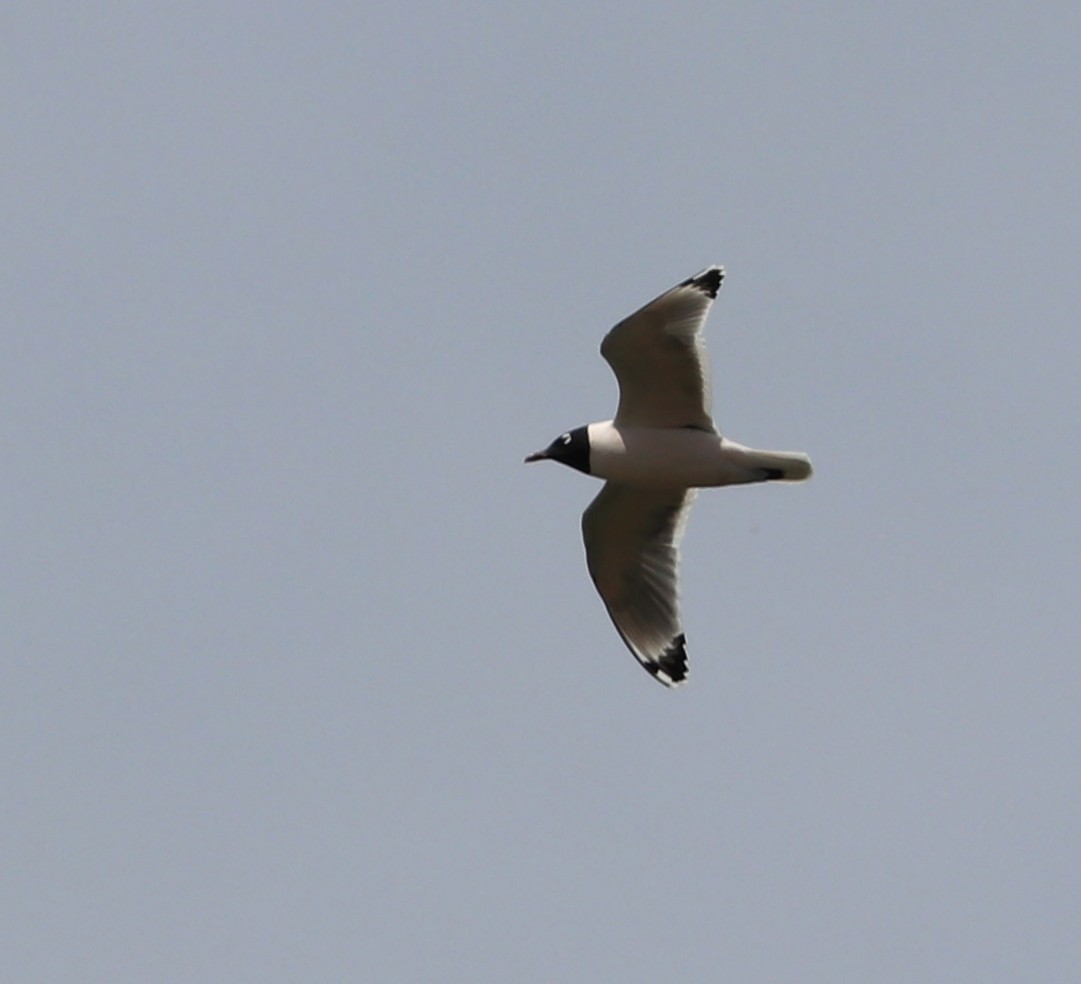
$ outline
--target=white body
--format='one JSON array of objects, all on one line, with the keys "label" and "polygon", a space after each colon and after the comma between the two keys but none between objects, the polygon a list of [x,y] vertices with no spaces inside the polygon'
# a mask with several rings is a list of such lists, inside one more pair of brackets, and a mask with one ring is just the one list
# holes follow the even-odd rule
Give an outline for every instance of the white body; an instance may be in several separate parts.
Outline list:
[{"label": "white body", "polygon": [[600,478],[646,488],[705,488],[764,481],[766,471],[782,473],[781,481],[803,481],[812,474],[809,457],[799,453],[756,450],[727,439],[716,433],[692,428],[680,429],[618,426],[612,420],[589,424],[590,473]]}]

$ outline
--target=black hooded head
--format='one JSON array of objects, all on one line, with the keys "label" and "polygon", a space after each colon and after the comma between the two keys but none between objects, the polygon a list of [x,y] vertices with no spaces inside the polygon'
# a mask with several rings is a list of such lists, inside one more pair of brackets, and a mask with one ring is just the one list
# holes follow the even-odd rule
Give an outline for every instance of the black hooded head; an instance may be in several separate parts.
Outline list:
[{"label": "black hooded head", "polygon": [[547,459],[554,460],[587,474],[590,474],[590,449],[587,426],[581,426],[563,434],[555,440],[544,450],[529,456],[526,460],[531,461]]}]

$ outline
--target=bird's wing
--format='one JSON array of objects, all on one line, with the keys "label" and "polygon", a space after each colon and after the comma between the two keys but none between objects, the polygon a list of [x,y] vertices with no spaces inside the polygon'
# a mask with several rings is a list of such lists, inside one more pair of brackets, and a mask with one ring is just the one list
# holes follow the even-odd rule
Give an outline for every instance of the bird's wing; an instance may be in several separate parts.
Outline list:
[{"label": "bird's wing", "polygon": [[713,431],[708,355],[701,334],[701,329],[724,278],[723,267],[712,266],[664,293],[612,328],[601,343],[601,353],[613,369],[619,385],[620,396],[614,423],[634,426],[668,428],[691,427]]},{"label": "bird's wing", "polygon": [[680,623],[678,589],[678,548],[695,494],[694,489],[651,489],[634,487],[608,481],[583,514],[582,525],[588,570],[617,630],[632,653],[651,674],[668,687],[681,683],[687,674],[685,640]]}]

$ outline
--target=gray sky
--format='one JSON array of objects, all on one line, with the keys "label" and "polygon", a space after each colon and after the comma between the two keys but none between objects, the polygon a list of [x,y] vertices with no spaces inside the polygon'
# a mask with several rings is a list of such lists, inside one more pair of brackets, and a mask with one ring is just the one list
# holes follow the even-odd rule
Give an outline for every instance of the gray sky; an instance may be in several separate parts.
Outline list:
[{"label": "gray sky", "polygon": [[[13,981],[408,981],[1073,982],[1081,972],[1079,483],[1081,251],[1081,10],[1076,3],[742,4],[39,4],[9,4],[0,19],[3,102],[2,564],[0,978]],[[565,469],[520,461],[568,427],[612,416],[616,384],[596,351],[604,331],[647,299],[714,261],[729,272],[708,324],[718,423],[736,441],[809,452],[817,470],[810,485],[704,492],[691,517],[682,566],[691,681],[677,693],[656,686],[623,648],[587,578],[577,524],[597,482]]]}]

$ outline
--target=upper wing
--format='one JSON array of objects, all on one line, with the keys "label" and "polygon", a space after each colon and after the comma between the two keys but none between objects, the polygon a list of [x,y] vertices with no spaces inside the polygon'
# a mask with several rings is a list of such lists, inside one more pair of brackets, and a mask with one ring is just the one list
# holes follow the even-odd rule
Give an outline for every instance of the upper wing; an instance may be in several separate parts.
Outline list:
[{"label": "upper wing", "polygon": [[611,366],[619,383],[620,395],[615,424],[651,427],[693,427],[713,431],[714,427],[710,414],[711,400],[708,359],[701,333],[702,326],[724,278],[723,267],[712,266],[664,293],[610,330],[601,343],[601,353]]},{"label": "upper wing", "polygon": [[584,513],[582,523],[588,570],[617,630],[632,653],[649,672],[666,686],[674,686],[683,681],[687,673],[685,639],[680,625],[678,590],[678,547],[696,490],[644,489],[608,481]]}]

